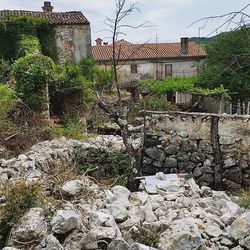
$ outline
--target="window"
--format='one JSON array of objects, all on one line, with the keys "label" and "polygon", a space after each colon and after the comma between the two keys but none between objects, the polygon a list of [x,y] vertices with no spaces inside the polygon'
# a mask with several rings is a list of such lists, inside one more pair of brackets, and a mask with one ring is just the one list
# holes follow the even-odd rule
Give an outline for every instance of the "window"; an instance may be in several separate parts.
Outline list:
[{"label": "window", "polygon": [[129,67],[131,67],[131,74],[137,74],[138,72],[138,68],[137,64],[133,64]]},{"label": "window", "polygon": [[165,64],[165,78],[172,77],[172,64]]}]

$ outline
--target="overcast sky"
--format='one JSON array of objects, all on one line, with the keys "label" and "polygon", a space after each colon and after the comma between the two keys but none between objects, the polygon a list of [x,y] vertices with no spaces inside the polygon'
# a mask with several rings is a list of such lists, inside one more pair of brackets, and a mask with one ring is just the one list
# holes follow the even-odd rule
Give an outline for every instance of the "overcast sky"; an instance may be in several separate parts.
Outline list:
[{"label": "overcast sky", "polygon": [[[157,37],[157,42],[178,42],[180,38],[185,36],[189,37],[194,36],[198,36],[200,27],[204,26],[204,22],[200,22],[188,28],[186,27],[196,20],[204,17],[224,14],[229,12],[241,10],[245,5],[250,4],[250,0],[134,0],[127,0],[127,3],[136,2],[140,12],[134,12],[126,19],[126,23],[136,25],[148,20],[153,27],[144,28],[133,30],[129,29],[123,30],[128,36],[119,37],[134,43],[142,43],[146,41],[155,42]],[[92,44],[98,36],[102,38],[106,41],[109,41],[109,33],[101,30],[106,29],[105,22],[106,17],[113,17],[115,12],[114,0],[51,0],[53,6],[55,11],[70,11],[75,10],[82,11],[91,24],[92,34]],[[0,9],[21,10],[31,10],[40,11],[44,1],[36,0],[0,0]],[[209,21],[204,28],[200,28],[200,36],[206,36],[223,22],[225,19],[218,21]],[[224,25],[219,31],[224,31],[231,28]],[[248,14],[250,14],[250,7],[244,10]]]}]

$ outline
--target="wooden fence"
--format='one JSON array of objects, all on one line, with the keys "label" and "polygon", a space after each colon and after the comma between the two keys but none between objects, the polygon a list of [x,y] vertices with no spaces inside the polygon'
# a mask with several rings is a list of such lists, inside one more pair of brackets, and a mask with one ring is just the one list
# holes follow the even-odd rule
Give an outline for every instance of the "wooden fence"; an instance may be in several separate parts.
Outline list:
[{"label": "wooden fence", "polygon": [[224,113],[232,115],[232,114],[245,115],[250,115],[250,101],[242,101],[242,103],[239,99],[238,102],[225,102],[222,100],[220,101],[220,105],[219,112],[217,113],[221,114]]}]

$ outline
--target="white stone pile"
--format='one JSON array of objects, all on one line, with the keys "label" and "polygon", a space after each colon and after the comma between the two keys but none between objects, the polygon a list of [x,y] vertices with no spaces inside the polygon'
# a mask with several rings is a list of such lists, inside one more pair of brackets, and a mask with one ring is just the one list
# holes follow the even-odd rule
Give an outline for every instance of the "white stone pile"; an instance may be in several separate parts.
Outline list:
[{"label": "white stone pile", "polygon": [[[183,179],[179,183],[181,192],[169,191],[168,187],[161,186],[157,194],[151,194],[144,191],[132,193],[123,186],[115,186],[108,190],[104,190],[86,176],[79,176],[78,178],[66,182],[59,187],[63,198],[61,207],[54,210],[52,214],[48,214],[45,207],[32,207],[13,227],[7,240],[5,250],[20,250],[24,249],[45,250],[76,250],[80,249],[93,250],[103,249],[112,250],[152,250],[156,249],[167,250],[226,250],[230,249],[239,250],[250,249],[250,211],[242,208],[229,197],[224,191],[213,191],[208,187],[199,188],[193,179]],[[62,141],[45,142],[34,146],[29,153],[8,161],[1,160],[1,180],[2,184],[10,179],[20,178],[22,172],[24,177],[37,182],[40,176],[46,174],[52,166],[66,161],[70,164],[71,155],[82,150],[86,150],[94,145],[98,147],[112,147],[121,148],[122,143],[118,138],[103,137],[97,139],[86,143],[74,141]],[[156,248],[133,239],[133,231],[142,226],[154,232],[160,237]],[[87,197],[81,195],[87,190],[91,195]],[[113,139],[118,143],[112,144]],[[7,173],[6,177],[3,173]]]}]

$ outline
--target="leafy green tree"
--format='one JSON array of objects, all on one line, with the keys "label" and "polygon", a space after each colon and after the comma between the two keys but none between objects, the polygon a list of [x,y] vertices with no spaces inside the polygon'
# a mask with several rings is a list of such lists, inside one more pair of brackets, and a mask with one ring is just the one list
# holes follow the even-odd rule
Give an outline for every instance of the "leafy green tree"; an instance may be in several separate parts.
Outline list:
[{"label": "leafy green tree", "polygon": [[52,82],[55,65],[51,58],[40,54],[29,54],[17,60],[16,60],[12,67],[12,74],[15,78],[15,91],[19,94],[21,98],[28,106],[34,110],[40,111],[44,109],[44,104],[45,106],[47,101],[45,97],[46,85]]},{"label": "leafy green tree", "polygon": [[244,100],[250,99],[250,28],[243,28],[239,30],[226,33],[221,36],[219,36],[217,41],[207,47],[208,58],[201,68],[199,79],[203,86],[211,88],[215,88],[222,85],[231,92],[231,97],[235,100],[239,99]]}]

